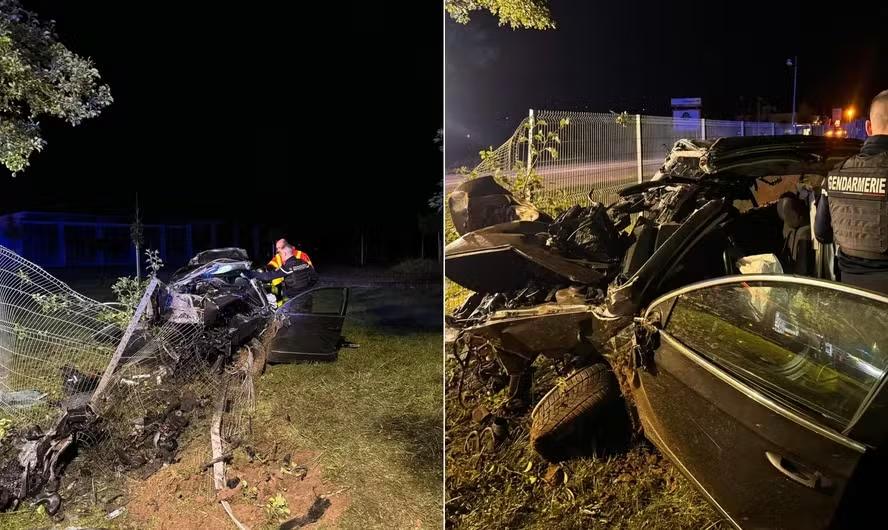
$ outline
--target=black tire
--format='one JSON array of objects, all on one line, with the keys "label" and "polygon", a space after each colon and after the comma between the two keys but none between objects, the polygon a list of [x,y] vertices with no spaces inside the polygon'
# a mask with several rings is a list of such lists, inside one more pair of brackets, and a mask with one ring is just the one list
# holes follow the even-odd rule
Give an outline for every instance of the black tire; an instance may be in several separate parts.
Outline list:
[{"label": "black tire", "polygon": [[608,365],[604,363],[597,363],[581,369],[568,377],[560,384],[542,398],[532,413],[532,424],[530,434],[530,440],[533,447],[541,456],[550,461],[559,461],[574,455],[581,444],[595,443],[595,439],[582,439],[595,436],[587,427],[593,424],[609,407],[619,395],[618,384]]}]

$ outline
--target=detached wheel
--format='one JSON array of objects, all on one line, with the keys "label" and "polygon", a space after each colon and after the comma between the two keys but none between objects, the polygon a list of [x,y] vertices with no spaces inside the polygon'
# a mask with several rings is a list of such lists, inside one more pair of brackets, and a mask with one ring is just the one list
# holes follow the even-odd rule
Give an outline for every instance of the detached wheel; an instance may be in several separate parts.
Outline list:
[{"label": "detached wheel", "polygon": [[579,370],[565,379],[562,383],[554,388],[541,399],[532,413],[532,424],[530,434],[530,440],[533,447],[541,456],[550,461],[560,461],[572,456],[576,451],[578,445],[594,443],[595,429],[588,429],[604,413],[619,395],[617,382],[608,365],[603,363],[597,363]]}]

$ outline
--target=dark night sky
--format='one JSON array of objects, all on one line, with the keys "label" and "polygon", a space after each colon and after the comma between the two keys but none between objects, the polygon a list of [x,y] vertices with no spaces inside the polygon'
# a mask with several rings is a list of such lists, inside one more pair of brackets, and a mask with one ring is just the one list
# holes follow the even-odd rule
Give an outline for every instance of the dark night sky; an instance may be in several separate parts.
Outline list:
[{"label": "dark night sky", "polygon": [[74,128],[44,119],[48,147],[32,158],[31,167],[13,179],[5,169],[0,170],[0,213],[21,210],[51,210],[130,213],[137,188],[147,220],[192,217],[269,221],[332,244],[337,234],[372,224],[392,232],[414,230],[417,214],[427,210],[426,201],[440,186],[441,155],[432,139],[443,121],[442,8],[434,2],[384,9],[323,3],[282,8],[272,2],[235,4],[180,2],[110,2],[25,0],[24,4],[44,18],[56,19],[59,38],[75,52],[93,58],[116,101],[99,117]]},{"label": "dark night sky", "polygon": [[734,119],[739,97],[763,96],[789,113],[792,91],[792,70],[784,65],[788,56],[799,55],[798,100],[825,114],[832,107],[855,102],[860,110],[877,91],[888,88],[888,41],[884,29],[888,23],[888,8],[884,2],[836,4],[794,1],[716,1],[646,2],[638,0],[598,1],[552,0],[551,7],[558,29],[541,32],[498,27],[492,16],[479,14],[467,26],[446,22],[446,117],[447,167],[462,163],[487,145],[497,146],[509,136],[529,108],[605,112],[609,110],[668,115],[670,97],[702,97],[704,118]]}]

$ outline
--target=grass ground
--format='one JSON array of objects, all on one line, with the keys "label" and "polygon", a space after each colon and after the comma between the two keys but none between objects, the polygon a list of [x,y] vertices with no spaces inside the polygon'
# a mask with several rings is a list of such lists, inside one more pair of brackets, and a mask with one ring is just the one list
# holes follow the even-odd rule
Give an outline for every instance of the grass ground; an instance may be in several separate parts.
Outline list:
[{"label": "grass ground", "polygon": [[[472,410],[479,404],[492,411],[503,399],[503,393],[485,396],[465,408],[457,397],[455,382],[459,368],[454,366],[448,383],[446,429],[446,524],[448,528],[471,529],[494,528],[531,528],[688,529],[730,528],[670,462],[644,440],[634,440],[605,456],[576,458],[557,465],[548,464],[532,450],[529,441],[530,413],[508,419],[508,437],[497,447],[477,450],[466,442],[472,431],[481,431],[484,427],[472,418]],[[558,381],[550,363],[537,361],[533,395],[537,400]]]},{"label": "grass ground", "polygon": [[[353,288],[344,336],[361,347],[343,349],[336,363],[273,365],[256,381],[257,401],[250,444],[265,449],[275,446],[277,454],[311,455],[311,477],[317,475],[316,495],[334,493],[342,499],[334,519],[321,519],[313,528],[441,528],[442,520],[443,442],[441,432],[443,417],[441,362],[441,289],[403,288]],[[111,522],[103,517],[113,505],[100,505],[80,511],[70,503],[66,505],[67,519],[57,522],[31,507],[0,516],[0,530],[66,527],[163,529],[178,528],[173,520],[140,519],[129,513]],[[175,502],[184,511],[207,510],[212,517],[206,519],[203,529],[232,528],[218,504],[197,494],[193,503],[182,497],[182,491],[195,491],[165,481],[167,497],[155,493],[148,503],[139,497],[151,494],[150,488],[130,488],[113,506]],[[202,453],[165,474],[199,482],[198,461],[206,461]],[[183,455],[208,450],[203,425],[188,444],[183,439]],[[236,450],[236,461],[244,458],[242,449]],[[270,523],[252,528],[278,528]],[[262,506],[267,499],[255,499]]]},{"label": "grass ground", "polygon": [[[440,528],[442,516],[441,495],[443,444],[441,429],[443,418],[441,363],[440,295],[433,297],[420,293],[398,293],[404,309],[417,304],[416,296],[437,301],[436,327],[418,331],[400,327],[388,327],[374,307],[381,307],[378,291],[354,298],[351,311],[355,317],[344,333],[349,340],[360,344],[360,348],[343,350],[336,363],[273,366],[260,381],[256,424],[265,425],[262,437],[271,437],[291,446],[320,452],[319,461],[325,476],[348,491],[351,502],[337,523],[340,528]],[[386,315],[390,322],[401,322],[399,315]],[[280,421],[284,415],[289,415],[291,422]]]}]

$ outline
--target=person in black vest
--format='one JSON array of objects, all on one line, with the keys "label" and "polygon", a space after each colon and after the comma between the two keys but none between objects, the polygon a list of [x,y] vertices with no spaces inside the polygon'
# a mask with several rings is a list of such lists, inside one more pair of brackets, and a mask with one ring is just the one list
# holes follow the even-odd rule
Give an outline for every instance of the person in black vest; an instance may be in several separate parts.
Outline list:
[{"label": "person in black vest", "polygon": [[847,159],[829,173],[817,207],[814,230],[817,240],[826,244],[834,242],[838,248],[837,255],[838,281],[867,289],[888,294],[888,89],[877,94],[872,101],[866,127],[867,138],[859,154]]},{"label": "person in black vest", "polygon": [[280,253],[283,263],[279,268],[266,272],[260,272],[248,271],[247,276],[265,282],[269,282],[279,278],[283,278],[283,296],[285,300],[290,298],[312,286],[317,280],[317,276],[313,267],[301,259],[296,258],[293,246],[287,244],[282,247]]}]

